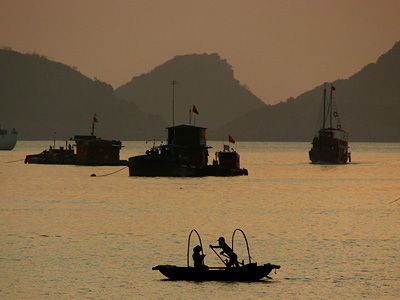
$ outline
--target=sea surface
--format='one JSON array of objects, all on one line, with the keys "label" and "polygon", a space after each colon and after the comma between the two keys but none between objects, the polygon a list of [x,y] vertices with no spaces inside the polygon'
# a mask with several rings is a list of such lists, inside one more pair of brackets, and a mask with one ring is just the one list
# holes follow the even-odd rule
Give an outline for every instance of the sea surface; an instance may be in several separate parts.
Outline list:
[{"label": "sea surface", "polygon": [[[238,142],[232,146],[241,154],[241,166],[248,169],[250,175],[237,177],[173,178],[147,178],[129,177],[127,168],[50,165],[25,165],[23,160],[27,154],[34,154],[48,148],[52,141],[19,141],[14,151],[0,151],[0,299],[303,299],[400,299],[400,143],[351,143],[352,162],[345,165],[312,165],[307,158],[311,143],[282,143]],[[205,263],[209,266],[223,266],[218,257],[209,249],[208,244],[216,245],[219,237],[224,236],[230,245],[234,229],[242,229],[248,240],[252,258],[259,264],[269,263],[281,265],[281,269],[270,274],[271,279],[250,283],[228,282],[196,282],[170,281],[152,267],[161,264],[186,266],[189,233],[193,228],[199,232],[206,256]],[[153,145],[143,142],[123,142],[122,159],[142,153]],[[233,246],[240,260],[248,260],[243,235],[237,230]],[[213,148],[209,153],[222,149],[222,142],[208,142]],[[196,234],[192,234],[189,251],[199,242]]]}]

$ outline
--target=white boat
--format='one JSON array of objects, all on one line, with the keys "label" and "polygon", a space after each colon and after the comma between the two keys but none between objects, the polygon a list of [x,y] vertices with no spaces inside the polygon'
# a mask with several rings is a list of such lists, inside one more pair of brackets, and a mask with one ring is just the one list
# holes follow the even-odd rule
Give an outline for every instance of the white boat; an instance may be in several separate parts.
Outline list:
[{"label": "white boat", "polygon": [[13,129],[10,131],[3,129],[0,128],[0,150],[11,150],[15,147],[17,140],[18,136],[18,132],[14,129]]}]

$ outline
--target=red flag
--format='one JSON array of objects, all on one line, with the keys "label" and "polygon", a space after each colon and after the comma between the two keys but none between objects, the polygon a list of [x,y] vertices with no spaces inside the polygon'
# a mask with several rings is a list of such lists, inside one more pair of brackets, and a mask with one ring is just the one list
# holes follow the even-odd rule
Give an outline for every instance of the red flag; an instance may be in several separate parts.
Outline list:
[{"label": "red flag", "polygon": [[93,118],[93,123],[99,122],[98,121],[96,117],[95,115]]},{"label": "red flag", "polygon": [[332,85],[331,87],[334,92],[336,89],[336,88]]},{"label": "red flag", "polygon": [[192,108],[193,113],[194,113],[198,115],[199,113],[194,104],[193,106],[193,110]]},{"label": "red flag", "polygon": [[235,141],[229,134],[229,142],[231,143],[235,143]]}]

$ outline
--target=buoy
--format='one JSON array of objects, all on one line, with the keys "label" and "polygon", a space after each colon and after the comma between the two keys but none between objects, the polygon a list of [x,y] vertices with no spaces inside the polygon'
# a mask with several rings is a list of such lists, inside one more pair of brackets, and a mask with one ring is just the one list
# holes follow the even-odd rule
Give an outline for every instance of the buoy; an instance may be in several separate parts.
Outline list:
[{"label": "buoy", "polygon": [[97,174],[93,173],[92,172],[91,177],[96,177],[96,175]]}]

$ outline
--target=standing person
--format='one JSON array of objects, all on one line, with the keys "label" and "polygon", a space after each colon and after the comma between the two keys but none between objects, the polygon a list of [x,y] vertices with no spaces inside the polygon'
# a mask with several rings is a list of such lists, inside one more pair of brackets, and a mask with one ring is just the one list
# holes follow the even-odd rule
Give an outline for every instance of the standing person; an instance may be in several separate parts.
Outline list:
[{"label": "standing person", "polygon": [[222,250],[220,254],[222,255],[225,254],[229,257],[229,260],[227,264],[227,267],[232,267],[230,266],[234,265],[237,267],[239,267],[239,262],[238,264],[237,256],[233,251],[225,242],[225,241],[224,237],[220,237],[218,240],[219,245],[218,246],[214,246],[210,245],[210,248],[221,248]]}]

